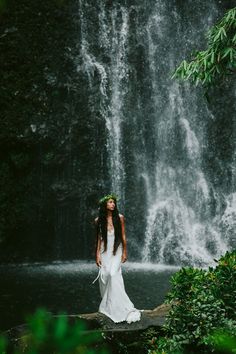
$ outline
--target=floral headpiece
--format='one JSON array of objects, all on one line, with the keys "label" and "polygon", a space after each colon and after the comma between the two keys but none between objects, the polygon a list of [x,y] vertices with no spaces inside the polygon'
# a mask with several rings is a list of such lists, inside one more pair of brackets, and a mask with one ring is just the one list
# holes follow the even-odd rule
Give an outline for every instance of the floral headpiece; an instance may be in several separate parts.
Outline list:
[{"label": "floral headpiece", "polygon": [[116,200],[115,201],[115,203],[118,199],[118,197],[114,194],[109,194],[105,196],[99,200],[99,204],[101,205],[102,204],[110,199]]}]

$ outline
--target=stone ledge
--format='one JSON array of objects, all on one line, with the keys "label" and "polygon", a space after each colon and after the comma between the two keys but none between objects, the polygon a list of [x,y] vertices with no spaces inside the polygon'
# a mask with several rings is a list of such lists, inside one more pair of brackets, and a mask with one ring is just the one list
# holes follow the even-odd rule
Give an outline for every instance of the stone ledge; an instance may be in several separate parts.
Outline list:
[{"label": "stone ledge", "polygon": [[152,326],[157,327],[162,327],[165,321],[166,314],[168,313],[170,306],[165,304],[163,304],[152,310],[143,310],[141,313],[141,321],[133,322],[129,324],[127,322],[115,323],[109,318],[102,314],[97,312],[93,313],[76,315],[70,317],[80,318],[85,319],[88,325],[88,328],[93,329],[100,329],[105,330],[120,331],[124,330],[125,331],[129,330],[129,331],[142,329],[142,330]]},{"label": "stone ledge", "polygon": [[[98,312],[81,314],[75,315],[67,315],[70,324],[73,324],[79,318],[84,320],[87,326],[87,331],[97,331],[117,333],[135,332],[135,331],[139,332],[149,328],[150,327],[154,327],[160,330],[165,322],[165,318],[169,310],[170,305],[163,304],[151,310],[143,310],[141,314],[141,321],[133,322],[129,324],[126,322],[115,323],[109,318],[103,314]],[[17,342],[21,337],[27,330],[27,324],[21,324],[6,331],[1,333],[7,336],[11,342]],[[62,315],[54,315],[54,317],[58,317]]]}]

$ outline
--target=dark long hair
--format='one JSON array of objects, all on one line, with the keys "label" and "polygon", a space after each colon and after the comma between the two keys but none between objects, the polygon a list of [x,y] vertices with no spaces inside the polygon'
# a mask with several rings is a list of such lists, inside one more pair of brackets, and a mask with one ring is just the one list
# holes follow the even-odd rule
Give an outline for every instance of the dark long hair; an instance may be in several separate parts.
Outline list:
[{"label": "dark long hair", "polygon": [[[107,217],[108,211],[106,205],[107,207],[107,201],[109,200],[105,200],[104,202],[100,204],[99,209],[99,214],[98,219],[96,223],[96,248],[95,252],[97,252],[98,242],[99,238],[104,240],[104,253],[107,249]],[[119,212],[117,206],[116,200],[112,198],[109,198],[114,200],[115,206],[114,210],[112,212],[112,219],[114,227],[115,237],[113,251],[113,255],[115,255],[118,247],[122,242],[123,245],[122,232],[121,225],[121,221],[119,216]]]}]

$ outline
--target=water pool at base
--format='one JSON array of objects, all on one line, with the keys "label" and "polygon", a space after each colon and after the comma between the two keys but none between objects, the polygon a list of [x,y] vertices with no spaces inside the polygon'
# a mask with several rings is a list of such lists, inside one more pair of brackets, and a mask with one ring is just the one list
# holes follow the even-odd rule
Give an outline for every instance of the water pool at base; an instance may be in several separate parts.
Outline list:
[{"label": "water pool at base", "polygon": [[[37,307],[43,307],[55,315],[61,312],[69,314],[91,313],[97,311],[101,300],[99,290],[98,281],[92,284],[98,272],[98,268],[94,262],[82,262],[77,260],[70,262],[35,263],[9,264],[0,265],[1,288],[0,295],[1,330],[6,330],[14,326],[24,323],[26,314],[34,312]],[[127,262],[122,266],[122,271],[126,292],[137,309],[152,309],[163,303],[166,294],[170,288],[170,277],[180,268],[162,265]]]}]

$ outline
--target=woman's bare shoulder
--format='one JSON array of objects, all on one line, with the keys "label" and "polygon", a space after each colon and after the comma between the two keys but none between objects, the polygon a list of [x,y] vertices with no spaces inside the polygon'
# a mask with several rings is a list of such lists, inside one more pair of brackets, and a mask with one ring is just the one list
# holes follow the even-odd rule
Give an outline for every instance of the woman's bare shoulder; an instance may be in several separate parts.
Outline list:
[{"label": "woman's bare shoulder", "polygon": [[119,216],[121,220],[125,220],[124,215],[123,214],[119,214]]},{"label": "woman's bare shoulder", "polygon": [[97,216],[94,221],[95,223],[96,224],[97,224],[98,218]]}]

